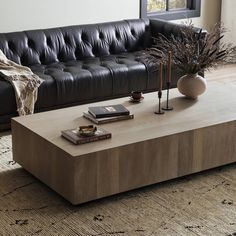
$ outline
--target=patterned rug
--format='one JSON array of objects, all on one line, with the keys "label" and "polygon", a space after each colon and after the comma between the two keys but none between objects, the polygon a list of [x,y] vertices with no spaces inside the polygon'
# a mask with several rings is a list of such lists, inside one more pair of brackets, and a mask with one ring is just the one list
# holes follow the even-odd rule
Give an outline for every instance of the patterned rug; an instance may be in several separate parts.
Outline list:
[{"label": "patterned rug", "polygon": [[236,234],[236,165],[230,165],[212,170],[140,189],[78,206],[73,206],[53,191],[24,170],[17,164],[12,161],[11,139],[10,135],[0,137],[0,235],[15,235],[19,236],[34,235],[58,235],[101,236],[154,236],[185,235],[189,236],[196,235],[232,236]]}]

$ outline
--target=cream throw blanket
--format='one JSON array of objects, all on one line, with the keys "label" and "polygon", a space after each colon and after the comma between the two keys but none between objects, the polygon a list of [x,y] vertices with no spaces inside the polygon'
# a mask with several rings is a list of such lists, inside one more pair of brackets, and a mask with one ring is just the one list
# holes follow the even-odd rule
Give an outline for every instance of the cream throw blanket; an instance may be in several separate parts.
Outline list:
[{"label": "cream throw blanket", "polygon": [[24,115],[31,114],[34,112],[34,106],[37,99],[37,96],[38,88],[43,81],[43,80],[33,73],[30,68],[23,66],[22,66],[7,59],[6,57],[0,49],[0,75],[2,75],[4,79],[8,81],[13,85],[15,93],[17,108],[17,110],[20,116]]}]

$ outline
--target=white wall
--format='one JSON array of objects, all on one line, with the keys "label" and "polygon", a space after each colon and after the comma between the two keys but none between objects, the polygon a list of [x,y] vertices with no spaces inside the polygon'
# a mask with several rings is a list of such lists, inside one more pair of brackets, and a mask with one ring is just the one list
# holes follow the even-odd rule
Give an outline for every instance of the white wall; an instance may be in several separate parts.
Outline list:
[{"label": "white wall", "polygon": [[[195,26],[203,28],[209,31],[215,24],[221,20],[220,18],[221,14],[221,0],[202,0],[201,3],[201,17],[192,18],[192,21]],[[173,21],[176,22],[183,22],[183,20],[179,20],[177,21]],[[236,0],[231,0],[234,1],[236,2]]]},{"label": "white wall", "polygon": [[[0,32],[7,32],[25,30],[43,28],[47,28],[61,26],[81,24],[120,20],[130,18],[139,18],[139,0],[0,0]],[[218,21],[220,20],[221,0],[202,0],[201,17],[193,19],[193,23],[197,26],[208,29]],[[224,0],[227,1],[236,2],[236,0]]]},{"label": "white wall", "polygon": [[225,39],[224,37],[225,42],[230,43],[234,43],[232,44],[236,45],[236,33],[235,29],[236,25],[236,11],[235,13],[236,7],[236,1],[234,0],[222,0],[222,12],[221,19],[224,24],[225,28],[227,29],[227,33],[225,35]]},{"label": "white wall", "polygon": [[139,0],[0,0],[0,32],[7,32],[24,30],[42,28],[47,28],[61,26],[91,23],[120,20],[130,18],[139,18]]}]

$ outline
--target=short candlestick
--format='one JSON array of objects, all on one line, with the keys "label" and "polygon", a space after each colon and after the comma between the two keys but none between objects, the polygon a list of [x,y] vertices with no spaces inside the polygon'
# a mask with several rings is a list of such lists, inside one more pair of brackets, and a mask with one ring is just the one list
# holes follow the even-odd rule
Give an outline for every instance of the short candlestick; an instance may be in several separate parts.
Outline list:
[{"label": "short candlestick", "polygon": [[158,109],[159,110],[155,111],[155,114],[161,115],[164,114],[164,111],[161,110],[161,105],[162,91],[158,91],[158,102],[159,100]]},{"label": "short candlestick", "polygon": [[171,85],[170,81],[167,81],[167,97],[166,106],[162,108],[162,110],[169,111],[173,110],[173,107],[170,107],[169,104],[169,97],[170,83]]}]

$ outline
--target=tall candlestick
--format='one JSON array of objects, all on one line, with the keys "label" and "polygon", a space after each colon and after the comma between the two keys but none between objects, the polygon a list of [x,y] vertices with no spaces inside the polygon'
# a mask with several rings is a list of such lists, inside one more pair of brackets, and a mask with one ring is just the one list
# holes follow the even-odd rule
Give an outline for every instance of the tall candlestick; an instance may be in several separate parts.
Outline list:
[{"label": "tall candlestick", "polygon": [[168,53],[168,70],[167,81],[170,82],[171,82],[171,67],[172,53],[170,50]]},{"label": "tall candlestick", "polygon": [[158,102],[159,100],[158,105],[158,110],[154,112],[156,113],[154,114],[162,115],[160,114],[164,114],[164,113],[161,109],[161,104],[162,92],[163,76],[162,77],[163,71],[163,66],[162,62],[160,62],[159,75],[159,83],[158,98]]},{"label": "tall candlestick", "polygon": [[160,62],[159,75],[159,92],[163,91],[162,90],[163,76],[162,77],[163,71],[163,66],[162,62]]},{"label": "tall candlestick", "polygon": [[170,50],[168,53],[167,71],[167,78],[166,82],[167,88],[167,94],[166,107],[164,107],[161,109],[168,111],[174,110],[173,109],[173,107],[170,107],[169,104],[169,91],[171,87],[171,67],[172,53]]}]

